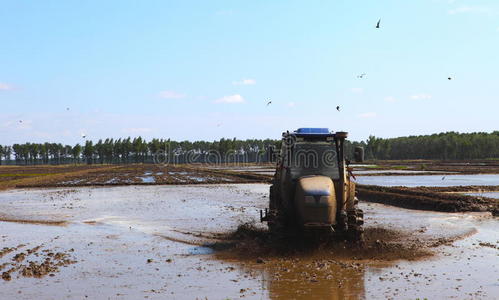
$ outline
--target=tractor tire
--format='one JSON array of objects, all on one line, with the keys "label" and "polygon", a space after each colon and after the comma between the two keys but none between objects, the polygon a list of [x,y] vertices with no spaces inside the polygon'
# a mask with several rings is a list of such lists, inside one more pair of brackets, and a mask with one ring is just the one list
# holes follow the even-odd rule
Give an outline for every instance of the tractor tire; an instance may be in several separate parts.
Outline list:
[{"label": "tractor tire", "polygon": [[360,209],[356,209],[348,212],[348,225],[347,232],[346,232],[348,240],[352,241],[361,242],[363,241],[364,235],[364,231],[363,227],[364,221],[363,217],[364,215],[362,210]]},{"label": "tractor tire", "polygon": [[275,201],[276,199],[274,192],[275,189],[274,184],[272,184],[269,189],[269,209],[272,211],[277,209]]},{"label": "tractor tire", "polygon": [[280,194],[280,188],[279,184],[274,181],[270,188],[269,205],[269,209],[273,219],[267,222],[270,233],[281,234],[285,231],[286,223],[282,211],[282,206],[280,202],[281,201]]}]

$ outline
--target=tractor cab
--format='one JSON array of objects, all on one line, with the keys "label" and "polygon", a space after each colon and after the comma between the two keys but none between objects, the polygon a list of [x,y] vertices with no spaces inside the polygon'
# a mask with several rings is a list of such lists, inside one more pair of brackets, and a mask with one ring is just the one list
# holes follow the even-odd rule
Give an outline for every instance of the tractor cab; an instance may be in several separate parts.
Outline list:
[{"label": "tractor cab", "polygon": [[323,175],[338,180],[342,177],[343,158],[341,157],[344,137],[346,137],[346,133],[342,133],[342,138],[338,139],[336,133],[330,133],[327,128],[301,128],[292,133],[287,132],[283,133],[283,145],[277,167],[281,167],[286,174],[285,176],[292,180],[295,180],[303,176],[312,175]]}]

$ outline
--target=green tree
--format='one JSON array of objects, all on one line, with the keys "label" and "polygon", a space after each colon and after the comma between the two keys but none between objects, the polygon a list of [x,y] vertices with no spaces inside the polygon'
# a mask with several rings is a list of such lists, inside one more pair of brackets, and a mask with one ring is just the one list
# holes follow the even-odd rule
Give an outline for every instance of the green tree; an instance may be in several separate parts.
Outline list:
[{"label": "green tree", "polygon": [[89,140],[87,140],[83,149],[83,156],[85,157],[86,161],[87,164],[91,164],[93,163],[94,149],[93,142]]},{"label": "green tree", "polygon": [[82,146],[81,148],[80,144],[77,144],[72,148],[71,153],[73,158],[76,165],[79,161],[79,159],[82,152]]}]

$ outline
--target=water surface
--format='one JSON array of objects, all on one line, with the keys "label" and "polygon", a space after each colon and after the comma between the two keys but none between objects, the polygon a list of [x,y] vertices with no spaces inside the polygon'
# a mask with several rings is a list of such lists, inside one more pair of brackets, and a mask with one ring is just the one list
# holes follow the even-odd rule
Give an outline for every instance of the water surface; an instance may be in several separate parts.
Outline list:
[{"label": "water surface", "polygon": [[444,187],[451,186],[458,186],[481,185],[485,186],[490,185],[499,185],[499,174],[477,174],[475,175],[425,175],[403,176],[359,176],[356,181],[357,183],[369,185],[392,186],[405,186],[409,187],[426,186]]}]

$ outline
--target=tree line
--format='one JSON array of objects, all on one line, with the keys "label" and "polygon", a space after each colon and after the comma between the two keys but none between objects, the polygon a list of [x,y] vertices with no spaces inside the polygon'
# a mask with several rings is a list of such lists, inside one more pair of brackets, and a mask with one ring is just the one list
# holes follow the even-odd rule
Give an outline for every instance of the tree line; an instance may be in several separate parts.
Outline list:
[{"label": "tree line", "polygon": [[241,160],[246,159],[252,162],[259,159],[270,160],[266,155],[270,147],[280,148],[280,141],[268,139],[251,139],[243,140],[223,138],[214,142],[202,141],[176,141],[168,139],[153,139],[149,142],[141,137],[133,138],[128,137],[123,139],[111,139],[99,140],[95,143],[89,139],[83,145],[77,144],[73,146],[59,143],[35,143],[15,144],[11,146],[0,146],[0,164],[7,161],[25,165],[38,164],[92,163],[110,164],[131,163],[154,163],[157,158],[164,162],[167,158],[169,162],[202,162],[205,157],[212,155],[211,159],[218,162],[222,161],[227,157],[237,157]]},{"label": "tree line", "polygon": [[[204,141],[176,141],[168,139],[153,139],[149,142],[140,137],[132,138],[97,140],[97,144],[87,139],[84,145],[77,144],[73,146],[59,143],[35,143],[15,144],[11,146],[0,146],[0,163],[33,164],[97,163],[119,164],[124,163],[151,163],[158,159],[158,153],[170,162],[194,162],[209,159],[211,154],[217,153],[219,162],[230,156],[236,159],[243,157],[247,162],[268,161],[272,159],[269,155],[276,152],[269,149],[280,149],[281,141],[269,139],[251,139],[243,140],[223,138],[214,142]],[[491,133],[464,133],[450,132],[437,134],[391,138],[378,138],[372,135],[366,141],[354,142],[346,141],[345,146],[346,156],[351,159],[355,147],[359,146],[365,148],[365,155],[367,159],[441,159],[446,160],[499,158],[499,130]]]},{"label": "tree line", "polygon": [[388,160],[392,159],[428,159],[451,160],[480,159],[499,158],[499,131],[495,131],[491,133],[482,132],[468,133],[449,132],[429,135],[411,136],[385,139],[370,136],[366,143],[366,157],[372,159],[384,159]]}]

